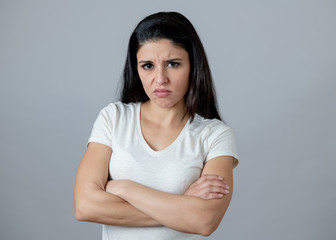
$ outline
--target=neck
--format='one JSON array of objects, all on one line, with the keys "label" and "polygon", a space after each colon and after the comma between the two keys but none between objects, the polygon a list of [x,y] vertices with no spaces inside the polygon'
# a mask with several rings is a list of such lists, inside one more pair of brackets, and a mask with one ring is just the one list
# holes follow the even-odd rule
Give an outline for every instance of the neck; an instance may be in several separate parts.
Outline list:
[{"label": "neck", "polygon": [[153,104],[150,100],[142,104],[142,110],[145,118],[158,125],[165,126],[167,126],[183,124],[189,119],[189,115],[187,112],[186,107],[184,102],[177,103],[176,105],[170,108],[161,108],[154,104]]}]

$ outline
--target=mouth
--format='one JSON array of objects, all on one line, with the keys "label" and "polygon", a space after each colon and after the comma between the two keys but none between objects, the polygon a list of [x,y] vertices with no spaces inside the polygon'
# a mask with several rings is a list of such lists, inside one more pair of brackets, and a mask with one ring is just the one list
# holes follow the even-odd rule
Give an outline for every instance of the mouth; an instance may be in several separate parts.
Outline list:
[{"label": "mouth", "polygon": [[155,95],[158,97],[165,97],[169,96],[172,92],[170,90],[164,89],[155,89],[154,94]]}]

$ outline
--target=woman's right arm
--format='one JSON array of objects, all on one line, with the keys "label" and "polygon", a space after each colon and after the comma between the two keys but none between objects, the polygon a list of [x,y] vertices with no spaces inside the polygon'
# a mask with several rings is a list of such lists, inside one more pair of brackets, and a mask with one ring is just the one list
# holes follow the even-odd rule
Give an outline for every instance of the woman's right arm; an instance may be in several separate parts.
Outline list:
[{"label": "woman's right arm", "polygon": [[75,182],[74,193],[75,216],[78,221],[86,221],[100,223],[109,225],[128,226],[160,226],[161,224],[120,198],[105,191],[105,187],[108,177],[108,170],[109,162],[112,152],[111,148],[103,144],[93,142],[88,145],[87,150],[78,168]]}]

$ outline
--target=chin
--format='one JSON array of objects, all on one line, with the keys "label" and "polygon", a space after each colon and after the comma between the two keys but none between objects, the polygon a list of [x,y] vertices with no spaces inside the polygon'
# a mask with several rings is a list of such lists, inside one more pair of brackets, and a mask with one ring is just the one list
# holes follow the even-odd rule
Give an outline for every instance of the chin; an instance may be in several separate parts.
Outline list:
[{"label": "chin", "polygon": [[151,102],[155,104],[157,106],[161,108],[171,108],[177,106],[182,103],[183,100],[182,99],[176,100],[178,99],[174,99],[167,97],[163,98],[159,98],[155,96],[155,97],[151,99]]},{"label": "chin", "polygon": [[157,99],[151,102],[155,103],[154,104],[161,108],[170,108],[176,105],[176,103],[173,103],[170,101],[159,99],[158,101]]},{"label": "chin", "polygon": [[163,108],[170,108],[174,106],[174,104],[162,103],[158,104],[156,104],[158,107]]}]

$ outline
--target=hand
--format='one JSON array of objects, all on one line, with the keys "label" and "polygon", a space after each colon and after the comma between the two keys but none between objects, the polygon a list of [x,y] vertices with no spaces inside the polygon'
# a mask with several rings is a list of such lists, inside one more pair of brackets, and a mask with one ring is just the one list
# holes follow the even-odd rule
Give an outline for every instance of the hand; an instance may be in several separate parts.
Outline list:
[{"label": "hand", "polygon": [[224,195],[229,193],[229,186],[227,185],[223,182],[223,178],[217,175],[204,174],[196,181],[192,184],[190,186],[184,194],[184,195],[191,196],[199,197],[203,199],[218,199],[223,197]]}]

